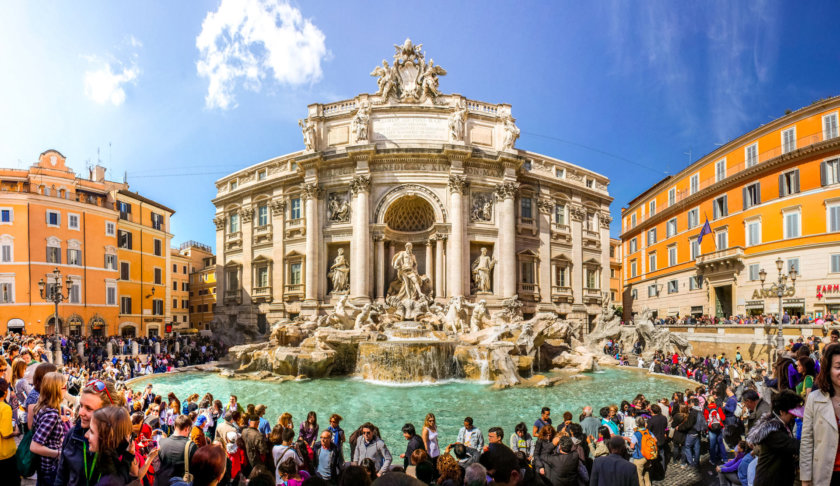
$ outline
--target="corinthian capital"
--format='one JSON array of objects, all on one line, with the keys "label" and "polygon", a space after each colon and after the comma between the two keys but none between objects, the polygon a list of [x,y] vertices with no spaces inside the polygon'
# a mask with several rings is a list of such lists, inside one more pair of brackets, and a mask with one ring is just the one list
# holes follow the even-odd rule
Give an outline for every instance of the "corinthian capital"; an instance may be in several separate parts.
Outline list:
[{"label": "corinthian capital", "polygon": [[610,228],[610,223],[612,222],[612,218],[609,214],[609,213],[604,212],[599,215],[599,219],[601,228],[608,229]]},{"label": "corinthian capital", "polygon": [[465,191],[468,184],[465,176],[461,175],[450,175],[448,184],[450,192],[463,194]]},{"label": "corinthian capital", "polygon": [[213,221],[215,225],[217,230],[223,230],[225,227],[226,222],[226,218],[223,216],[217,216],[217,217],[213,219]]},{"label": "corinthian capital", "polygon": [[515,198],[521,185],[517,182],[508,181],[497,184],[495,190],[497,198],[502,200],[510,198]]},{"label": "corinthian capital", "polygon": [[544,214],[551,214],[553,210],[554,204],[553,200],[549,198],[539,198],[536,203],[540,212]]},{"label": "corinthian capital", "polygon": [[586,216],[586,212],[582,206],[578,205],[572,205],[570,208],[570,215],[574,221],[582,221]]},{"label": "corinthian capital", "polygon": [[317,199],[321,197],[322,191],[317,183],[303,183],[300,187],[302,192],[302,196],[304,200],[313,199]]},{"label": "corinthian capital", "polygon": [[357,194],[361,192],[368,192],[370,188],[371,181],[370,176],[366,175],[358,175],[351,180],[350,185],[350,189],[352,194]]},{"label": "corinthian capital", "polygon": [[244,207],[239,210],[239,213],[243,223],[248,223],[252,221],[253,215],[254,210],[250,207]]},{"label": "corinthian capital", "polygon": [[271,202],[272,213],[276,216],[282,215],[284,213],[287,202],[283,199],[276,199]]}]

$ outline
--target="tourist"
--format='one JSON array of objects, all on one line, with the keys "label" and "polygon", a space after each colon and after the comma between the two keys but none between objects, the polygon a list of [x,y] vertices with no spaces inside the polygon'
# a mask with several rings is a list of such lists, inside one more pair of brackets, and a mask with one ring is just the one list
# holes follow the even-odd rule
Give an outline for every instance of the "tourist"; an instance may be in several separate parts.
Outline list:
[{"label": "tourist", "polygon": [[757,391],[750,389],[743,391],[742,397],[743,405],[747,412],[747,418],[745,422],[746,431],[749,432],[759,418],[767,413],[770,413],[770,405],[766,400],[761,399]]},{"label": "tourist", "polygon": [[[92,484],[114,486],[122,486],[131,482],[132,478],[130,473],[135,456],[131,446],[130,436],[132,431],[131,420],[125,408],[116,406],[108,406],[94,411],[91,419],[89,428],[85,435],[88,441],[89,450],[93,453],[97,462],[94,470],[95,476],[89,478],[86,470],[85,477],[87,484]],[[145,470],[139,477],[145,476]]]},{"label": "tourist", "polygon": [[[425,450],[421,449],[417,449],[410,454],[409,463],[405,470],[406,474],[413,477],[417,477],[417,465],[426,462],[432,469],[435,467],[431,462]],[[434,471],[431,471],[432,477],[431,475],[429,483],[434,479]]]},{"label": "tourist", "polygon": [[284,484],[288,486],[299,486],[311,476],[306,470],[300,469],[295,461],[291,459],[288,459],[277,466],[277,472],[282,483],[278,482],[278,484]]},{"label": "tourist", "polygon": [[311,410],[307,415],[306,420],[300,424],[299,431],[299,438],[303,439],[310,448],[314,447],[315,442],[318,440],[319,432],[319,426],[317,422],[317,413]]},{"label": "tourist", "polygon": [[255,407],[255,412],[259,418],[259,424],[258,429],[263,436],[268,437],[271,431],[271,425],[269,421],[264,418],[266,411],[266,407],[264,404],[260,404]]},{"label": "tourist", "polygon": [[221,424],[217,425],[214,440],[219,441],[223,446],[227,446],[227,436],[230,432],[234,432],[238,433],[238,430],[233,421],[233,413],[229,411],[225,411],[222,418],[223,422]]},{"label": "tourist", "polygon": [[464,420],[463,426],[459,431],[457,442],[463,444],[468,448],[472,448],[482,452],[484,446],[484,440],[481,431],[476,427],[474,427],[472,417],[467,416]]},{"label": "tourist", "polygon": [[631,439],[631,446],[633,450],[631,458],[631,462],[636,466],[640,485],[651,486],[650,471],[650,467],[647,466],[648,460],[645,455],[646,451],[644,441],[647,440],[656,440],[649,437],[652,436],[647,429],[647,421],[644,417],[640,416],[635,419],[635,430],[632,434]]},{"label": "tourist", "polygon": [[707,424],[698,398],[691,398],[691,406],[688,412],[688,418],[680,428],[685,432],[685,444],[683,448],[683,454],[688,465],[699,469],[701,438],[701,434],[706,432],[707,428]]},{"label": "tourist", "polygon": [[515,452],[523,452],[529,460],[533,460],[534,450],[534,443],[531,436],[527,433],[527,425],[523,422],[521,422],[515,426],[515,431],[510,438],[510,448]]},{"label": "tourist", "polygon": [[294,429],[293,417],[290,413],[285,412],[279,416],[277,424],[289,429]]},{"label": "tourist", "polygon": [[15,438],[21,435],[16,425],[13,420],[13,415],[11,407],[6,402],[6,398],[10,394],[9,383],[4,379],[0,377],[0,477],[4,478],[4,483],[12,486],[16,486],[20,485],[20,481],[15,454],[17,449]]},{"label": "tourist", "polygon": [[407,445],[405,453],[401,454],[400,457],[404,459],[404,469],[408,468],[411,456],[414,451],[420,449],[426,450],[421,437],[416,434],[416,430],[413,424],[407,422],[402,428],[403,437],[407,440]]},{"label": "tourist", "polygon": [[592,415],[592,407],[588,406],[583,408],[583,412],[580,418],[580,424],[588,441],[594,442],[598,436],[598,430],[601,425],[601,421]]},{"label": "tourist", "polygon": [[238,397],[232,394],[227,405],[225,406],[224,411],[232,411],[230,412],[237,411],[241,413],[239,414],[246,412],[238,402]]},{"label": "tourist", "polygon": [[374,426],[369,423],[365,423],[362,427],[362,433],[356,443],[354,451],[353,459],[356,463],[360,463],[363,459],[368,458],[373,460],[377,474],[380,475],[384,472],[389,470],[393,458],[383,440],[379,437],[374,435]]},{"label": "tourist", "polygon": [[207,437],[205,430],[208,425],[207,417],[203,414],[197,416],[189,435],[191,441],[193,441],[199,448],[208,444]]},{"label": "tourist", "polygon": [[[37,486],[53,486],[55,479],[62,445],[65,433],[60,412],[60,405],[63,398],[64,376],[60,373],[52,371],[44,375],[39,384],[40,391],[37,403],[32,408],[32,414],[31,425],[34,430],[31,445],[31,453],[40,456],[37,471]],[[38,366],[44,366],[46,363]]]},{"label": "tourist", "polygon": [[741,440],[735,448],[735,457],[724,464],[716,467],[716,472],[718,473],[718,477],[721,486],[733,486],[742,484],[738,475],[738,470],[742,461],[748,454],[748,446],[746,441]]},{"label": "tourist", "polygon": [[636,466],[625,459],[626,451],[626,443],[622,437],[618,436],[612,436],[608,441],[609,454],[595,459],[590,479],[590,486],[639,486],[639,475]]},{"label": "tourist", "polygon": [[612,435],[609,428],[605,426],[600,426],[599,428],[597,440],[595,442],[596,446],[593,455],[594,459],[595,458],[607,455],[610,453],[608,444],[610,439]]},{"label": "tourist", "polygon": [[20,423],[19,416],[19,410],[21,405],[25,402],[28,395],[32,388],[29,382],[23,377],[26,370],[26,364],[21,358],[15,358],[12,363],[11,384],[12,390],[9,396],[9,405],[12,406],[13,418]]},{"label": "tourist", "polygon": [[805,399],[811,391],[812,391],[816,374],[814,360],[809,357],[799,357],[797,361],[797,371],[802,376],[802,380],[796,385],[796,392]]},{"label": "tourist", "polygon": [[[197,450],[191,459],[190,466],[190,472],[193,477],[192,482],[181,481],[170,483],[170,486],[216,486],[226,474],[226,456],[222,448],[216,445],[208,445]],[[250,486],[256,486],[259,482],[253,482]]]},{"label": "tourist", "polygon": [[558,435],[554,441],[557,448],[557,453],[547,455],[543,457],[543,466],[546,472],[545,474],[552,486],[578,486],[579,475],[578,472],[579,456],[572,450],[574,445],[572,438],[568,436],[562,436]]},{"label": "tourist", "polygon": [[265,436],[258,430],[259,424],[259,416],[255,413],[247,418],[248,426],[242,431],[241,437],[245,445],[245,450],[250,468],[246,468],[245,473],[250,475],[250,469],[261,463],[273,466],[275,462],[271,461],[267,462],[269,455],[269,445]]},{"label": "tourist", "polygon": [[280,484],[280,477],[276,472],[277,466],[289,459],[294,459],[298,466],[303,466],[303,460],[294,448],[292,444],[295,434],[292,429],[286,428],[281,425],[276,425],[270,435],[270,441],[274,445],[272,449],[273,465],[272,470],[275,472],[277,483]]},{"label": "tourist", "polygon": [[612,409],[611,407],[604,407],[600,409],[601,425],[608,427],[613,435],[620,435],[620,430],[617,424],[611,419]]},{"label": "tourist", "polygon": [[439,476],[436,482],[436,486],[459,486],[462,484],[461,479],[461,471],[457,462],[452,456],[447,453],[440,455],[437,464],[437,468]]},{"label": "tourist", "polygon": [[160,465],[155,474],[155,486],[165,486],[170,484],[170,478],[179,478],[184,476],[187,463],[191,471],[195,471],[192,461],[198,447],[187,438],[193,424],[187,415],[181,415],[174,421],[174,434],[161,440],[159,444],[159,450]]},{"label": "tourist", "polygon": [[316,476],[332,484],[339,476],[339,470],[342,460],[342,455],[333,441],[333,435],[328,429],[321,432],[319,442],[314,445],[313,452],[313,468]]},{"label": "tourist", "polygon": [[124,406],[124,400],[123,395],[117,394],[112,383],[94,379],[83,388],[79,397],[78,419],[71,430],[67,434],[61,449],[62,453],[58,465],[56,483],[71,486],[88,484],[91,471],[83,471],[83,465],[86,460],[91,463],[94,457],[88,445],[86,434],[89,428],[94,412],[105,406]]},{"label": "tourist", "polygon": [[786,485],[793,484],[795,473],[795,455],[799,453],[800,447],[799,441],[792,434],[791,427],[796,417],[801,417],[803,413],[802,407],[803,399],[792,391],[787,389],[773,396],[771,407],[772,413],[761,417],[747,436],[747,442],[759,447],[756,469],[755,484],[761,485],[772,484]]},{"label": "tourist", "polygon": [[443,454],[449,454],[450,450],[453,454],[455,459],[460,467],[464,469],[478,460],[482,452],[470,447],[466,447],[464,444],[458,443],[454,443],[449,445],[448,445]]},{"label": "tourist", "polygon": [[34,410],[40,395],[43,378],[49,373],[58,371],[56,366],[51,363],[42,363],[35,366],[30,366],[28,369],[34,370],[32,374],[32,387],[25,400],[23,405],[26,412],[27,430],[31,430],[33,427]]},{"label": "tourist", "polygon": [[666,471],[670,458],[670,448],[668,442],[668,436],[666,432],[668,427],[668,420],[662,414],[662,409],[659,404],[652,404],[650,407],[651,416],[648,420],[647,426],[649,431],[656,439],[659,456],[658,458],[662,465],[662,469]]},{"label": "tourist", "polygon": [[464,480],[463,482],[464,486],[485,486],[487,483],[487,471],[485,467],[479,463],[475,463],[467,467],[464,473]]},{"label": "tourist", "polygon": [[[488,431],[488,444],[503,444],[504,430],[500,427],[491,427]],[[483,452],[487,450],[487,446],[484,446]]]},{"label": "tourist", "polygon": [[717,466],[721,464],[726,456],[722,435],[725,416],[723,412],[714,401],[710,400],[703,411],[704,417],[708,425],[709,449],[709,457],[710,462],[713,466]]},{"label": "tourist", "polygon": [[542,462],[543,457],[549,454],[551,454],[554,448],[553,441],[556,433],[551,425],[545,425],[540,430],[534,447],[533,456],[533,465],[536,471],[541,475],[545,475],[545,471]]},{"label": "tourist", "polygon": [[493,479],[493,483],[497,486],[515,486],[519,484],[523,477],[519,467],[519,462],[515,454],[508,447],[493,447],[480,456],[480,464],[486,468],[488,476]]},{"label": "tourist", "polygon": [[438,433],[436,423],[436,418],[434,414],[428,413],[425,418],[423,428],[421,433],[424,444],[424,447],[427,452],[432,463],[436,465],[439,455],[440,457],[440,449],[438,441]]},{"label": "tourist", "polygon": [[807,397],[804,409],[800,451],[800,478],[803,486],[827,484],[836,485],[840,484],[840,471],[837,471],[838,443],[840,436],[838,428],[826,425],[832,423],[840,423],[840,361],[840,345],[831,344],[825,348],[821,360],[820,371],[815,380],[815,389]]},{"label": "tourist", "polygon": [[540,418],[537,419],[534,424],[533,427],[532,435],[537,436],[540,430],[546,425],[553,425],[550,416],[550,407],[542,407]]},{"label": "tourist", "polygon": [[336,447],[338,452],[341,456],[343,462],[343,445],[346,439],[344,430],[340,427],[340,423],[343,419],[339,414],[332,414],[329,419],[329,425],[327,429],[332,434],[332,440]]}]

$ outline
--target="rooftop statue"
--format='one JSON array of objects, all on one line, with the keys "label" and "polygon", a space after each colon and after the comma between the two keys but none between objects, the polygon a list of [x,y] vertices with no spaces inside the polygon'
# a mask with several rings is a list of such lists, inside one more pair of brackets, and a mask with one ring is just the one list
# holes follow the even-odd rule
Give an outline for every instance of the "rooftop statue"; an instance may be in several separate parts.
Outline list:
[{"label": "rooftop statue", "polygon": [[399,102],[418,103],[428,100],[435,101],[441,94],[438,87],[438,76],[447,75],[447,71],[432,60],[427,64],[425,60],[425,55],[422,51],[422,44],[414,45],[410,39],[406,39],[402,45],[394,45],[395,49],[392,66],[385,60],[371,72],[371,76],[377,77],[378,90],[375,94],[380,97],[380,103],[387,103],[392,96]]}]

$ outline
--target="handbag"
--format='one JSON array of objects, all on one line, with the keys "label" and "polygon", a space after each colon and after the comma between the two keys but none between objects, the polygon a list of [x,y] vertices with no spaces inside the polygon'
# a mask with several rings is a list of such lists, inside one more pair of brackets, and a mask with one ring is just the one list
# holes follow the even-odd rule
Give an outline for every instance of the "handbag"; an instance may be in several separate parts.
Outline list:
[{"label": "handbag", "polygon": [[40,460],[40,456],[31,452],[31,444],[34,434],[34,428],[26,432],[26,433],[18,446],[15,456],[18,471],[22,477],[31,477],[37,471]]},{"label": "handbag", "polygon": [[189,448],[191,444],[190,440],[186,441],[184,456],[185,472],[183,477],[183,481],[189,483],[193,482],[193,475],[189,471],[189,459],[190,461],[189,452]]}]

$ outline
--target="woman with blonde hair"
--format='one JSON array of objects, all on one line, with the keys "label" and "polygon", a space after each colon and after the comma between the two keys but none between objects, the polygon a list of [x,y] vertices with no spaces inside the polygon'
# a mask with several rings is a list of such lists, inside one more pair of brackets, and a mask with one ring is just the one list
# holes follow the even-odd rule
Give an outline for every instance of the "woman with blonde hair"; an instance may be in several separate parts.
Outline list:
[{"label": "woman with blonde hair", "polygon": [[40,456],[37,472],[37,486],[50,486],[54,484],[65,431],[59,411],[64,394],[65,384],[64,376],[58,372],[48,372],[41,380],[39,398],[33,409],[32,427],[34,431],[30,448],[32,453]]},{"label": "woman with blonde hair", "polygon": [[290,429],[294,429],[294,424],[293,419],[291,413],[285,412],[278,418],[277,425],[282,425],[282,427]]},{"label": "woman with blonde hair", "polygon": [[428,413],[425,418],[423,428],[421,432],[421,436],[426,450],[432,463],[436,465],[439,455],[440,457],[440,450],[438,442],[438,432],[436,426],[436,416],[432,413]]},{"label": "woman with blonde hair", "polygon": [[31,389],[31,385],[23,378],[26,370],[26,363],[21,358],[16,358],[12,364],[12,368],[9,398],[8,402],[12,409],[12,413],[13,419],[19,423],[18,416],[20,406],[26,399],[26,397]]},{"label": "woman with blonde hair", "polygon": [[444,486],[456,486],[461,484],[461,472],[458,463],[450,454],[446,453],[439,456],[437,464],[437,468],[440,475],[436,482],[437,485]]}]

